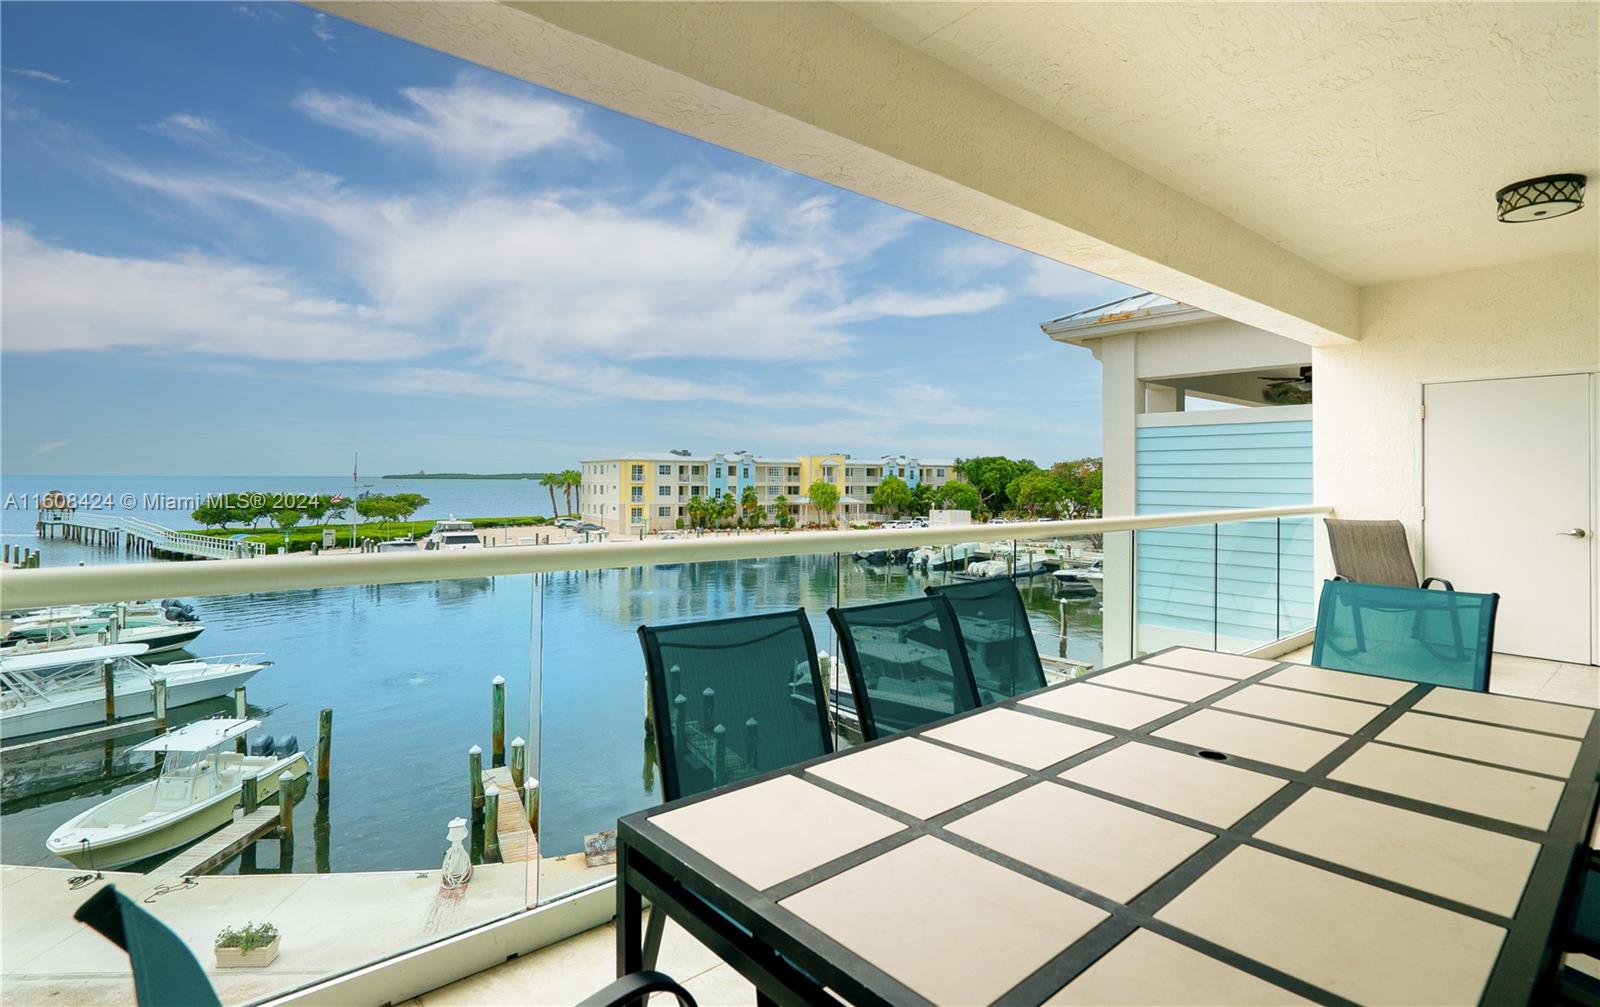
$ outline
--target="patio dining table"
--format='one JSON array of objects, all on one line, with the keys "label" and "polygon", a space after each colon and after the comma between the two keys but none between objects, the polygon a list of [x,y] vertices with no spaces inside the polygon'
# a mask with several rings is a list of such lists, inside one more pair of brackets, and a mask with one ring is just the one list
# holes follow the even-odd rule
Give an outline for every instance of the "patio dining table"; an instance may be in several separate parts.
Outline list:
[{"label": "patio dining table", "polygon": [[1584,858],[1600,788],[1600,725],[1595,710],[1177,647],[901,734],[621,819],[618,846],[618,969],[641,968],[641,900],[645,898],[756,984],[760,1002],[884,1004],[1506,1004],[1531,1002],[1552,970],[1570,891]]}]

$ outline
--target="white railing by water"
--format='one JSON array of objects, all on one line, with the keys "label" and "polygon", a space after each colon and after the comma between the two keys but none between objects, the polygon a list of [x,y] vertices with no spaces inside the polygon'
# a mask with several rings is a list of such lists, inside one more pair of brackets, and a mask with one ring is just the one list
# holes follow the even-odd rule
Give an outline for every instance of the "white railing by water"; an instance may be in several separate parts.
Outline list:
[{"label": "white railing by water", "polygon": [[40,525],[114,532],[126,538],[142,541],[163,552],[200,558],[221,560],[257,558],[265,554],[265,546],[260,543],[177,531],[137,517],[75,510],[46,510],[40,512]]},{"label": "white railing by water", "polygon": [[19,609],[68,604],[125,601],[157,597],[197,597],[312,588],[413,582],[805,555],[846,554],[862,550],[944,546],[973,541],[1037,541],[1152,529],[1332,514],[1332,506],[1310,505],[994,525],[962,525],[903,530],[725,533],[665,541],[615,539],[608,542],[388,554],[292,555],[258,561],[226,560],[202,564],[126,564],[0,572],[0,609]]}]

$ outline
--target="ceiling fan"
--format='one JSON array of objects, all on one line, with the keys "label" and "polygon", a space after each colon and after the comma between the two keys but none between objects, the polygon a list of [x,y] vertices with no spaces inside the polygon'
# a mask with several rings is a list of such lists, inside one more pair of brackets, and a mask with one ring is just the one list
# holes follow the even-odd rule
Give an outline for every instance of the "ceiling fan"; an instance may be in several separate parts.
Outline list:
[{"label": "ceiling fan", "polygon": [[1270,404],[1281,405],[1304,404],[1312,402],[1312,366],[1306,365],[1299,368],[1299,376],[1295,378],[1286,378],[1279,376],[1257,376],[1258,380],[1267,382],[1262,394],[1263,400]]}]

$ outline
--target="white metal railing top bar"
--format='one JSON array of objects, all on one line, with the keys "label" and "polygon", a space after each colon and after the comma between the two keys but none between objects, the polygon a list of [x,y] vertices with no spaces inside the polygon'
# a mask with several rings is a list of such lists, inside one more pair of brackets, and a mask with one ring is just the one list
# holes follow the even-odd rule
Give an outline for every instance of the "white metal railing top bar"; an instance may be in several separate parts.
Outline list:
[{"label": "white metal railing top bar", "polygon": [[666,541],[613,540],[608,542],[407,553],[268,557],[262,560],[222,560],[204,563],[147,563],[0,571],[0,609],[23,609],[55,605],[125,601],[174,596],[197,597],[314,588],[429,581],[655,565],[952,545],[963,542],[1030,541],[1186,526],[1332,514],[1331,505],[1311,505],[988,525],[961,525],[915,529],[722,534]]}]

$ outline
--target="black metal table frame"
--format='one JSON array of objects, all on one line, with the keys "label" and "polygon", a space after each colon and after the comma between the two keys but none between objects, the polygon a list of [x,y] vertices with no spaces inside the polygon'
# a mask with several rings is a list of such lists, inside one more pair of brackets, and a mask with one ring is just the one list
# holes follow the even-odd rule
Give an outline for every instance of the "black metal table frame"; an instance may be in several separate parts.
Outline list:
[{"label": "black metal table frame", "polygon": [[[721,788],[621,818],[617,851],[617,966],[619,976],[642,968],[642,900],[647,899],[757,987],[759,1003],[803,1005],[832,1001],[824,987],[851,1004],[924,1004],[927,1000],[777,904],[780,900],[918,837],[929,834],[1111,913],[1105,919],[1000,998],[1000,1004],[1037,1004],[1059,990],[1136,929],[1145,928],[1320,1004],[1350,1005],[1347,999],[1156,919],[1153,915],[1235,848],[1246,845],[1503,927],[1508,932],[1479,1002],[1494,1005],[1531,1002],[1554,982],[1560,941],[1570,922],[1586,857],[1589,828],[1600,802],[1600,715],[1593,717],[1548,828],[1537,830],[1329,779],[1326,775],[1436,688],[1417,684],[1305,773],[1229,754],[1223,761],[1287,783],[1227,829],[1061,779],[1056,775],[1133,740],[1192,756],[1200,749],[1152,733],[1272,675],[1288,664],[1281,661],[1130,731],[1029,706],[1027,713],[1114,737],[1038,771],[925,737],[921,740],[1010,768],[1023,778],[924,821],[817,776],[804,775],[809,767],[999,708],[1160,656],[1165,650],[894,735],[741,781],[738,787],[794,775],[908,827],[761,892],[648,822],[653,815],[723,795],[735,788]],[[1254,833],[1313,786],[1532,841],[1541,847],[1514,917],[1509,918],[1335,864],[1262,840]],[[1127,904],[1119,903],[943,829],[945,824],[1046,780],[1210,833],[1216,838]]]}]

